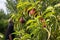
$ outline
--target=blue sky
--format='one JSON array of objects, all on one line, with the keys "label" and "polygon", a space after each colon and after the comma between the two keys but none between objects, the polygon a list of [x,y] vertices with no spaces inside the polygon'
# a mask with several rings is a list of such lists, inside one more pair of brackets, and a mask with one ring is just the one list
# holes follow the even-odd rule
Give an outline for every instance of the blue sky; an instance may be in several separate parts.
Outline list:
[{"label": "blue sky", "polygon": [[3,9],[5,13],[7,13],[6,6],[6,0],[0,0],[0,9]]}]

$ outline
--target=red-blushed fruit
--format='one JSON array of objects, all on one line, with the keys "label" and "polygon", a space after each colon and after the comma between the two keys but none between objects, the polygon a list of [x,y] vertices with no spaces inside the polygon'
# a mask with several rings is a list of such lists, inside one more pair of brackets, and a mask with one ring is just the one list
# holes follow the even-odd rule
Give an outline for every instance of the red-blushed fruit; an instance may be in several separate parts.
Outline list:
[{"label": "red-blushed fruit", "polygon": [[33,9],[29,11],[30,16],[31,15],[34,15],[36,11],[34,10],[36,9]]},{"label": "red-blushed fruit", "polygon": [[46,24],[44,24],[43,27],[46,27]]},{"label": "red-blushed fruit", "polygon": [[23,17],[20,18],[20,23],[25,23],[25,21]]},{"label": "red-blushed fruit", "polygon": [[43,22],[45,22],[45,19],[42,17],[40,17],[40,21]]},{"label": "red-blushed fruit", "polygon": [[44,18],[42,17],[40,17],[40,20],[44,28],[45,26],[46,28],[46,23]]},{"label": "red-blushed fruit", "polygon": [[44,18],[42,17],[40,17],[40,20],[44,20]]},{"label": "red-blushed fruit", "polygon": [[47,26],[45,20],[42,22],[44,28],[45,27]]}]

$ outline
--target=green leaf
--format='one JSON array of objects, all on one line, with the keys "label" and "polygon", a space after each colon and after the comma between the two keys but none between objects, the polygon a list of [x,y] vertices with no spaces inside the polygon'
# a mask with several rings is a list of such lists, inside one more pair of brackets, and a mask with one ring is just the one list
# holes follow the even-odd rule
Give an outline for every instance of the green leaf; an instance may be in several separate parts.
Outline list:
[{"label": "green leaf", "polygon": [[59,3],[54,6],[55,7],[60,7],[60,3]]},{"label": "green leaf", "polygon": [[28,11],[36,7],[32,6],[28,8]]},{"label": "green leaf", "polygon": [[18,4],[17,3],[17,8],[21,8],[20,7],[22,8],[28,5],[30,5],[30,3],[28,2],[22,2]]},{"label": "green leaf", "polygon": [[20,40],[20,38],[15,38],[12,40]]},{"label": "green leaf", "polygon": [[41,1],[37,1],[35,3],[37,4]]},{"label": "green leaf", "polygon": [[57,40],[60,39],[60,35],[59,37],[58,35]]},{"label": "green leaf", "polygon": [[51,34],[47,28],[43,28],[48,32],[48,39],[46,40],[49,40]]},{"label": "green leaf", "polygon": [[46,18],[49,17],[55,14],[54,12],[50,12],[46,13],[47,14],[43,16]]},{"label": "green leaf", "polygon": [[28,20],[26,24],[28,25],[30,23],[34,22],[36,20]]},{"label": "green leaf", "polygon": [[44,12],[43,12],[42,16],[47,15],[49,15],[49,13],[54,14],[54,8],[52,6],[48,6]]},{"label": "green leaf", "polygon": [[55,9],[51,6],[48,6],[46,10],[47,11],[51,11]]},{"label": "green leaf", "polygon": [[26,40],[30,38],[31,38],[29,34],[25,34],[25,35],[21,37],[21,40]]},{"label": "green leaf", "polygon": [[35,19],[35,20],[40,18],[42,16],[37,16]]}]

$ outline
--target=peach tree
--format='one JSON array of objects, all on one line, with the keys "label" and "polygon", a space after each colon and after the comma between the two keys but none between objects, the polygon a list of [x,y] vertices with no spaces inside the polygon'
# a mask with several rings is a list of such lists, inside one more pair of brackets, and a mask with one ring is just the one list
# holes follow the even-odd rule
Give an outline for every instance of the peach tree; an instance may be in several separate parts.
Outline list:
[{"label": "peach tree", "polygon": [[17,7],[18,13],[12,15],[12,16],[14,23],[14,28],[15,32],[12,34],[15,34],[15,36],[14,40],[60,40],[60,13],[59,15],[60,11],[60,4],[59,2],[58,4],[59,0],[55,1],[57,0],[52,0],[54,1],[50,0],[45,1],[47,0],[18,0]]}]

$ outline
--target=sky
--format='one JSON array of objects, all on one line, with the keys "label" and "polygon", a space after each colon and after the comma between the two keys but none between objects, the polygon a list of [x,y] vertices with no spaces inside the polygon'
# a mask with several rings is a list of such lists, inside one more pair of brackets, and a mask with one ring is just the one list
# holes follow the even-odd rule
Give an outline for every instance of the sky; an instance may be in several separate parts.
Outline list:
[{"label": "sky", "polygon": [[6,4],[6,0],[0,0],[0,8],[1,10],[2,8],[7,15]]}]

